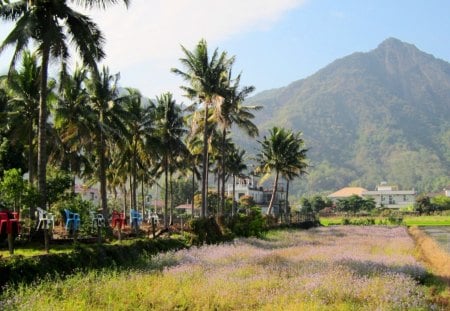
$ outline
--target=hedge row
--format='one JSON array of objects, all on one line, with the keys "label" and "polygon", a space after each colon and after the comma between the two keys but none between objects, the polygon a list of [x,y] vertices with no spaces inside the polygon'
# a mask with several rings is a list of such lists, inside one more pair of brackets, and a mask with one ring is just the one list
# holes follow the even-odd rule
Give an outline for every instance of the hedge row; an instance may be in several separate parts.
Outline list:
[{"label": "hedge row", "polygon": [[46,277],[63,276],[72,274],[78,271],[88,271],[94,269],[98,269],[112,267],[135,267],[145,260],[150,255],[171,250],[175,250],[190,247],[185,240],[171,238],[169,239],[143,240],[138,240],[129,244],[113,245],[80,245],[76,245],[71,253],[55,254],[49,254],[29,257],[15,256],[0,260],[0,289],[8,284],[30,283]]}]

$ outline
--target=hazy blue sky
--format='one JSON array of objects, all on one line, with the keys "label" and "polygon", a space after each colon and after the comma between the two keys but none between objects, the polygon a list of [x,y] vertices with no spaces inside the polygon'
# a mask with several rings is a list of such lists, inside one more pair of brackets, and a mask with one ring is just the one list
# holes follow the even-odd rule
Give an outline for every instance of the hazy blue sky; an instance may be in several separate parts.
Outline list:
[{"label": "hazy blue sky", "polygon": [[[236,56],[235,72],[243,74],[242,85],[255,85],[257,92],[286,85],[296,80],[307,77],[336,59],[357,51],[368,51],[373,49],[386,38],[395,37],[403,41],[414,44],[420,49],[444,60],[450,61],[450,1],[444,0],[235,0],[132,0],[128,11],[121,5],[105,11],[92,11],[88,12],[100,26],[107,38],[106,51],[108,55],[104,63],[110,67],[111,72],[121,72],[121,85],[139,88],[145,96],[153,97],[167,91],[173,92],[180,99],[179,85],[183,82],[169,71],[171,67],[180,67],[178,60],[182,55],[180,44],[191,50],[202,37],[206,39],[211,49],[218,48]],[[0,69],[4,71],[9,60],[8,54],[4,53],[0,58]],[[6,37],[7,29],[4,24],[0,28],[0,39]]]}]

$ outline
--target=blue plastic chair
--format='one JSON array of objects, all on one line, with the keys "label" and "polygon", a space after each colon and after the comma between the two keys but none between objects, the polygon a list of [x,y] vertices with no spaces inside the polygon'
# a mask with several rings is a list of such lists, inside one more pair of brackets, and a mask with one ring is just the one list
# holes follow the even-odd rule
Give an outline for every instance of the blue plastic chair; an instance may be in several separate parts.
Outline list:
[{"label": "blue plastic chair", "polygon": [[141,225],[143,218],[141,214],[137,211],[133,209],[130,209],[130,223],[132,228],[136,228],[137,229]]},{"label": "blue plastic chair", "polygon": [[72,229],[75,231],[79,229],[80,223],[80,217],[78,213],[75,213],[70,211],[66,209],[64,209],[65,215],[65,229],[67,230]]}]

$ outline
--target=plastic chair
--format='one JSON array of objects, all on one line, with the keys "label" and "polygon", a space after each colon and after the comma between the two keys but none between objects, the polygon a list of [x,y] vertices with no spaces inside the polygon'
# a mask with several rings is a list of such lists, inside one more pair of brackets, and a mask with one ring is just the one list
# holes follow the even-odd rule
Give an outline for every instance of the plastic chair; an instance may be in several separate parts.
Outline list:
[{"label": "plastic chair", "polygon": [[77,230],[79,229],[80,223],[80,217],[78,213],[71,212],[70,210],[64,209],[65,217],[65,229],[68,230],[72,229],[76,231]]},{"label": "plastic chair", "polygon": [[133,209],[130,209],[130,219],[131,227],[136,229],[139,228],[139,227],[142,222],[143,218],[141,214],[137,211]]},{"label": "plastic chair", "polygon": [[90,211],[91,223],[92,221],[92,227],[96,228],[99,227],[104,227],[105,225],[105,220],[102,214],[95,211]]},{"label": "plastic chair", "polygon": [[155,225],[158,225],[159,221],[159,216],[155,213],[151,213],[149,216],[149,221],[151,225],[152,222],[152,218],[153,220]]},{"label": "plastic chair", "polygon": [[112,213],[112,217],[111,224],[112,228],[114,228],[117,226],[120,228],[118,229],[122,229],[125,224],[125,214],[123,213],[119,213],[119,212],[114,210]]},{"label": "plastic chair", "polygon": [[42,229],[49,229],[51,226],[53,229],[54,225],[54,215],[39,207],[37,207],[38,219],[38,221],[37,230]]}]

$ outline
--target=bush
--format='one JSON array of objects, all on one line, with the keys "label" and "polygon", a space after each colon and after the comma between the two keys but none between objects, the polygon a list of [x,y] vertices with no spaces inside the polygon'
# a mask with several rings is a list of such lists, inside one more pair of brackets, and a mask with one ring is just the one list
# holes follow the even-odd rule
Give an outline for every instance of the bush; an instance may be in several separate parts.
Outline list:
[{"label": "bush", "polygon": [[251,208],[248,214],[239,213],[231,218],[227,225],[228,227],[234,235],[242,237],[248,237],[252,236],[257,237],[261,237],[267,232],[268,228],[266,220],[261,213],[258,208]]},{"label": "bush", "polygon": [[191,243],[195,245],[210,244],[218,243],[223,241],[230,240],[232,237],[225,228],[221,227],[216,221],[214,217],[210,217],[208,218],[201,218],[195,219],[190,222],[190,227],[193,232]]}]

